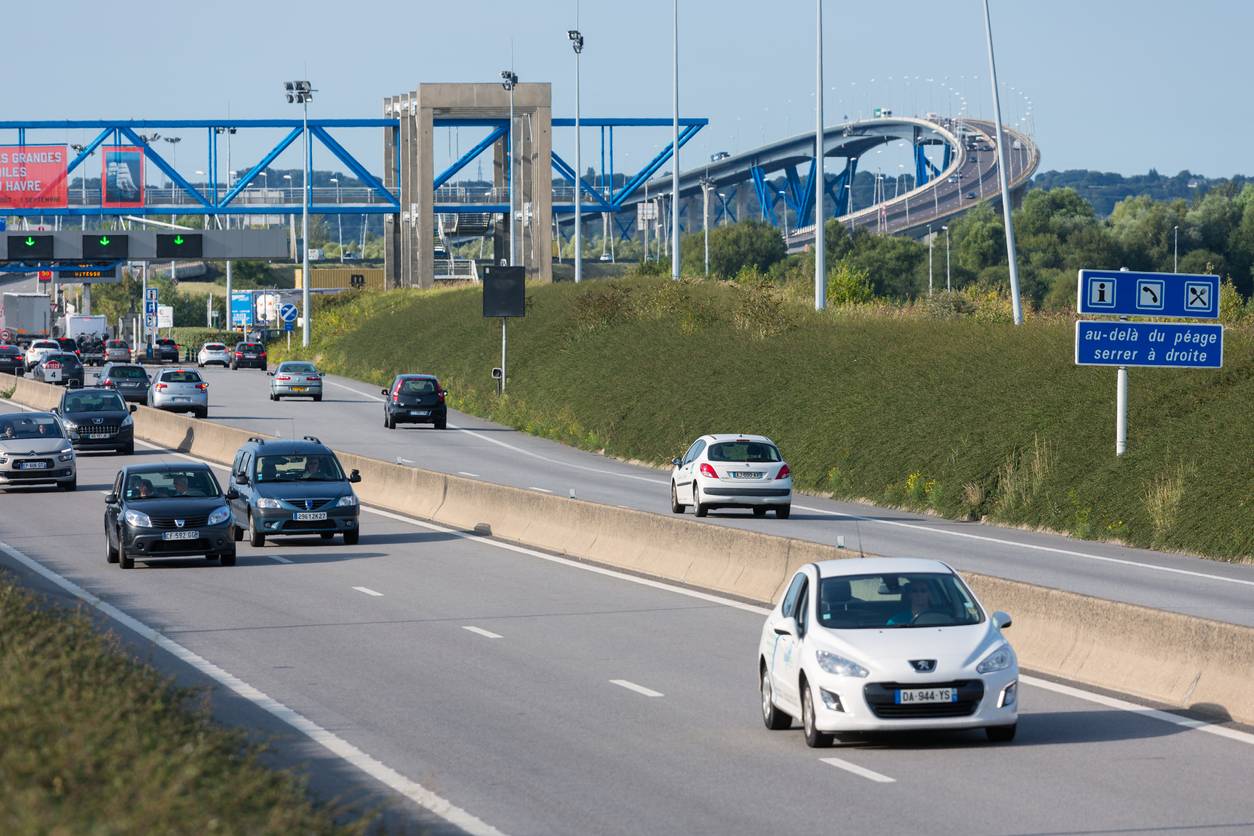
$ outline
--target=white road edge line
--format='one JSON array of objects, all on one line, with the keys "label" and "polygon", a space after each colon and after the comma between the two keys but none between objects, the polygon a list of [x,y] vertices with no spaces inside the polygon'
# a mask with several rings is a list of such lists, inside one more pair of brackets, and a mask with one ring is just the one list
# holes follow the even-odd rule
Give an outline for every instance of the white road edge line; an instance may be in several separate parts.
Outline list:
[{"label": "white road edge line", "polygon": [[499,830],[408,778],[290,708],[114,606],[106,602],[6,543],[0,542],[0,550],[27,568],[70,593],[144,639],[149,641],[295,729],[343,760],[437,816],[470,833],[485,836],[504,836]]},{"label": "white road edge line", "polygon": [[287,558],[281,556],[275,555],[263,555],[268,559],[279,563],[286,564],[291,564],[294,562]]},{"label": "white road edge line", "polygon": [[537,491],[549,494],[554,493],[550,490],[542,487],[534,486],[528,486],[527,490],[528,489]]},{"label": "white road edge line", "polygon": [[481,636],[491,639],[496,639],[503,638],[503,636],[499,634],[474,626],[467,625],[462,627],[462,629]]},{"label": "white road edge line", "polygon": [[464,476],[470,478],[480,478],[479,474],[463,471],[457,471],[458,475]]},{"label": "white road edge line", "polygon": [[372,597],[383,597],[383,594],[367,587],[361,586],[353,586],[352,589]]},{"label": "white road edge line", "polygon": [[822,762],[878,783],[894,783],[895,779],[845,760],[833,757],[819,759]]},{"label": "white road edge line", "polygon": [[[691,598],[768,616],[772,609],[712,594],[686,588],[550,554],[439,525],[404,515],[363,505],[363,511],[462,539],[474,540],[494,547],[558,564],[670,592]],[[1197,731],[1215,735],[1254,746],[1254,735],[1208,722],[1195,720],[1128,701],[1114,698],[1072,686],[1063,685],[1021,674],[1021,680],[1025,684],[1050,690],[1093,703],[1128,711]],[[146,442],[139,442],[150,448],[167,451],[173,456],[208,464],[223,470],[227,467]]]},{"label": "white road edge line", "polygon": [[[1019,542],[990,536],[950,530],[912,522],[879,519],[846,512],[794,504],[794,508],[814,513],[860,521],[985,542],[1007,547],[1031,550],[1143,569],[1250,586],[1254,586],[1254,581],[1220,576],[1207,573],[1103,556],[1071,549]],[[450,423],[448,426],[487,442],[498,445],[525,455],[561,466],[656,484],[668,484],[668,480],[662,480],[566,462],[544,456]],[[363,396],[382,401],[381,397],[364,393],[343,384],[327,381],[331,384]]]},{"label": "white road edge line", "polygon": [[652,698],[659,698],[664,696],[663,693],[650,689],[627,680],[617,679],[611,679],[609,682],[623,688],[643,695]]},{"label": "white road edge line", "polygon": [[1188,729],[1201,731],[1249,744],[1254,745],[1254,734],[1144,706],[1122,699],[1086,691],[1075,687],[1028,675],[1020,674],[1020,681],[1025,684],[1113,708],[1139,714]]}]

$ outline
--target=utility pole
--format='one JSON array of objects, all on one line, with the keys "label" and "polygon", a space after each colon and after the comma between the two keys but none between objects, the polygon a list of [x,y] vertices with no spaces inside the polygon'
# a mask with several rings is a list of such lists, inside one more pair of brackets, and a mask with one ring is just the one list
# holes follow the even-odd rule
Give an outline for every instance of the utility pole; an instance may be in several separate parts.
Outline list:
[{"label": "utility pole", "polygon": [[679,112],[678,37],[678,0],[673,0],[673,117],[672,162],[671,236],[672,240],[672,280],[680,279],[680,234],[679,155],[678,128]]},{"label": "utility pole", "polygon": [[825,176],[824,171],[824,110],[823,35],[822,0],[816,0],[816,111],[814,184],[815,198],[815,267],[814,300],[815,310],[823,310],[826,306],[826,277],[825,254],[824,205]]},{"label": "utility pole", "polygon": [[581,124],[580,101],[580,57],[584,44],[584,37],[578,29],[567,32],[576,56],[576,114],[575,119],[576,141],[575,164],[575,259],[574,282],[579,283],[582,279],[581,183],[582,179],[581,162]]},{"label": "utility pole", "polygon": [[701,182],[703,198],[703,228],[704,250],[704,275],[708,277],[709,273],[709,200],[710,194],[713,188],[713,182],[708,177],[704,177]]},{"label": "utility pole", "polygon": [[1007,173],[1007,157],[1003,134],[999,92],[996,72],[989,6],[989,0],[984,0],[984,8],[990,72],[994,107],[994,121],[996,138],[999,180],[1002,199],[1009,272],[1013,318],[1016,325],[1024,324],[1019,289],[1019,282],[1014,234],[1012,222],[1012,210]]},{"label": "utility pole", "polygon": [[933,293],[933,258],[934,238],[932,234],[932,228],[930,224],[927,226],[928,246],[928,296],[931,297]]}]

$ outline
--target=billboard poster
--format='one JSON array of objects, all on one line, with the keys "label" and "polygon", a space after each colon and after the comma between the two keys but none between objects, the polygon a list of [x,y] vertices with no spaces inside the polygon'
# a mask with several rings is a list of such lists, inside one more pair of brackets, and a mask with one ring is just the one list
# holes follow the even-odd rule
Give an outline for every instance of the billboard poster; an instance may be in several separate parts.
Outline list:
[{"label": "billboard poster", "polygon": [[102,206],[114,208],[132,208],[144,206],[143,149],[133,146],[106,146],[102,149]]},{"label": "billboard poster", "polygon": [[232,291],[230,299],[230,327],[246,327],[253,325],[253,294],[248,291]]},{"label": "billboard poster", "polygon": [[0,208],[26,209],[39,208],[65,208],[68,204],[67,174],[68,162],[66,147],[62,145],[27,146],[0,146]]}]

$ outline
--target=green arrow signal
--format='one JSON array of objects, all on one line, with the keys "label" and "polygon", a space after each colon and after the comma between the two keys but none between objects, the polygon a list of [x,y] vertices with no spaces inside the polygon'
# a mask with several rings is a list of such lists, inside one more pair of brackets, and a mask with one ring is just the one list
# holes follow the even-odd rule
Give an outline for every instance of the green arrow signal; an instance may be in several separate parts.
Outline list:
[{"label": "green arrow signal", "polygon": [[180,235],[176,235],[173,241],[175,245],[182,245],[184,242],[184,238]]},{"label": "green arrow signal", "polygon": [[34,237],[28,236],[24,242],[25,246],[29,247],[33,247],[36,243]]},{"label": "green arrow signal", "polygon": [[107,246],[110,244],[110,240],[107,235],[103,236],[99,239],[99,244],[102,246]]}]

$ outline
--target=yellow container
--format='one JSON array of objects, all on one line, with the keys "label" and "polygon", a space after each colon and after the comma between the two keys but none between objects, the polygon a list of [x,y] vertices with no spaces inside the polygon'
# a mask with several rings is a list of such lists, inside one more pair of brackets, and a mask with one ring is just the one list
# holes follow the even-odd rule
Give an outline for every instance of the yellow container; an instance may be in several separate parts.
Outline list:
[{"label": "yellow container", "polygon": [[[380,291],[385,289],[384,269],[380,267],[311,267],[312,280],[311,289],[366,289]],[[303,288],[303,270],[298,266],[295,270],[295,287],[299,289]]]}]

